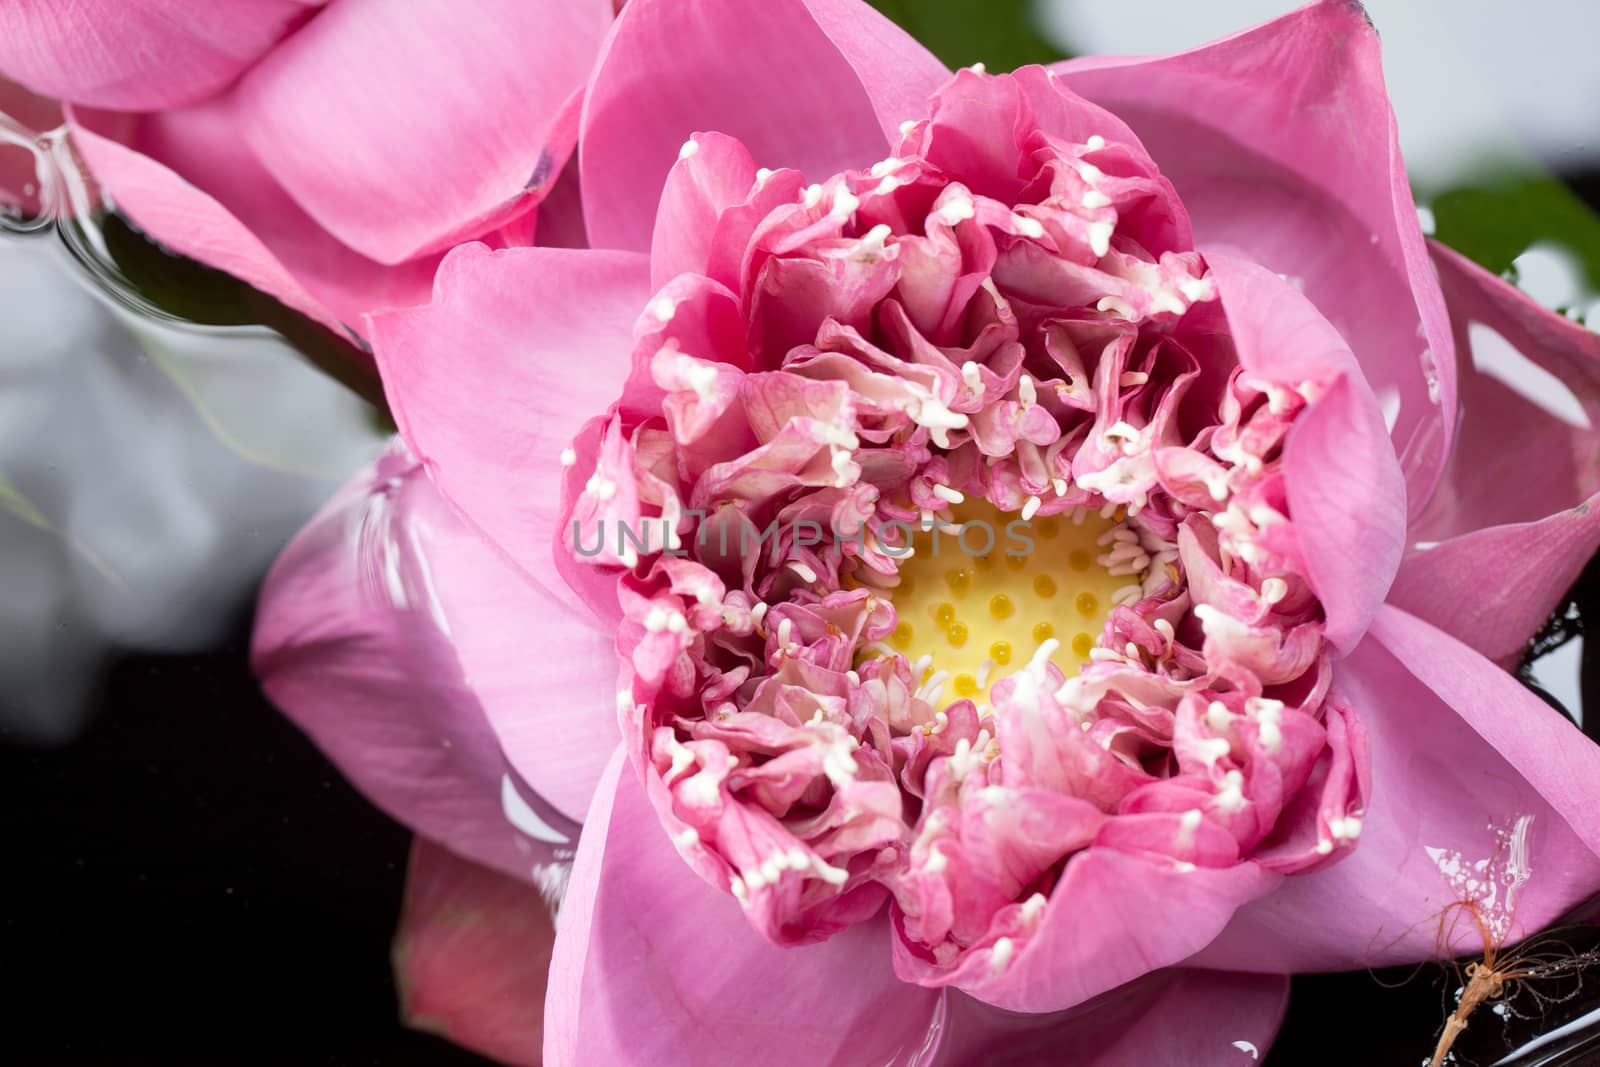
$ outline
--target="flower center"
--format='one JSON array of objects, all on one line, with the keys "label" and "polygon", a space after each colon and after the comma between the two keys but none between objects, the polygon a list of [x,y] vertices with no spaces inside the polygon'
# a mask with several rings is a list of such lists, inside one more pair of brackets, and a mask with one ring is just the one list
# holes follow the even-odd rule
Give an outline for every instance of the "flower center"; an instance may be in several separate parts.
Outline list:
[{"label": "flower center", "polygon": [[914,535],[913,554],[899,561],[900,584],[889,593],[898,620],[889,645],[915,663],[926,657],[928,688],[944,683],[942,693],[929,702],[972,697],[982,701],[995,682],[1026,665],[1041,642],[1054,638],[1060,646],[1051,658],[1069,678],[1088,660],[1112,606],[1137,580],[1144,553],[1118,549],[1136,535],[1114,521],[1083,510],[1024,521],[1018,513],[1005,513],[985,501],[953,507],[950,521]]}]

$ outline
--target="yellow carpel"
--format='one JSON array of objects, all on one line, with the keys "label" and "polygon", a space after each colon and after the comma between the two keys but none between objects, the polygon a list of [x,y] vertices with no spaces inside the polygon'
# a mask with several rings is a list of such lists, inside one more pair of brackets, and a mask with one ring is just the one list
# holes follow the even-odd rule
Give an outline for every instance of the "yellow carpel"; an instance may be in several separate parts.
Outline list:
[{"label": "yellow carpel", "polygon": [[888,592],[900,621],[889,644],[911,661],[930,655],[933,671],[948,671],[952,682],[945,694],[980,700],[994,683],[1027,663],[1041,642],[1053,637],[1062,642],[1052,660],[1070,677],[1087,661],[1117,591],[1138,578],[1110,575],[1095,559],[1105,551],[1096,540],[1116,523],[1091,514],[1078,524],[1068,516],[1049,516],[1024,522],[1018,513],[1004,513],[982,500],[971,499],[951,511],[950,523],[970,523],[964,539],[947,528],[919,531],[914,538],[915,554],[899,561],[900,584]]}]

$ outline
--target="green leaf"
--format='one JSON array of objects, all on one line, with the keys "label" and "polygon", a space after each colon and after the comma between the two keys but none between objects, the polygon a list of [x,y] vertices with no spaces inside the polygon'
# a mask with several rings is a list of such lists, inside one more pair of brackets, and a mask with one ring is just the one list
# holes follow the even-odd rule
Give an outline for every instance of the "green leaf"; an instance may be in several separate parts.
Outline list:
[{"label": "green leaf", "polygon": [[1565,248],[1581,263],[1590,290],[1600,290],[1600,218],[1561,181],[1530,166],[1500,171],[1468,186],[1451,189],[1434,197],[1430,205],[1435,221],[1434,237],[1491,271],[1504,274],[1518,257],[1535,243],[1548,242]]},{"label": "green leaf", "polygon": [[872,0],[873,5],[903,28],[952,69],[981,62],[994,71],[1007,71],[1031,63],[1049,63],[1068,58],[1042,37],[1033,17],[1031,0]]}]

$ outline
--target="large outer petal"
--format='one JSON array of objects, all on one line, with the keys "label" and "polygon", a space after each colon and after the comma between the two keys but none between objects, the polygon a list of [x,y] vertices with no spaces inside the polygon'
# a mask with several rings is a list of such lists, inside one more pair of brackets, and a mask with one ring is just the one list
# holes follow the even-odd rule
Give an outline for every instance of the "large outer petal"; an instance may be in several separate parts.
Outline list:
[{"label": "large outer petal", "polygon": [[[987,1003],[1017,1012],[1051,1012],[1073,1007],[1156,969],[1181,962],[1204,947],[1226,927],[1238,908],[1270,891],[1282,878],[1249,861],[1226,868],[1181,869],[1172,861],[1095,846],[1072,857],[1051,894],[1036,933],[1003,970],[994,970],[988,953],[977,953],[951,976],[960,989]],[[909,980],[923,980],[927,967],[896,938],[896,971]]]},{"label": "large outer petal", "polygon": [[[1440,244],[1430,245],[1448,303],[1457,346],[1463,411],[1458,441],[1445,477],[1428,508],[1413,525],[1413,536],[1434,542],[1500,524],[1533,522],[1573,507],[1600,490],[1600,336],[1562,316],[1546,311],[1515,287]],[[1563,417],[1521,396],[1484,368],[1497,365],[1485,331],[1492,331],[1525,360],[1552,376],[1570,391],[1580,410]],[[1514,380],[1538,374],[1522,365],[1500,365],[1500,374]]]},{"label": "large outer petal", "polygon": [[[1371,800],[1357,844],[1341,862],[1314,873],[1287,879],[1276,894],[1242,910],[1227,931],[1196,959],[1208,966],[1279,972],[1348,969],[1437,957],[1441,912],[1459,900],[1427,849],[1460,852],[1471,863],[1497,853],[1490,824],[1507,826],[1521,815],[1532,815],[1528,880],[1516,896],[1514,937],[1533,932],[1600,888],[1600,810],[1593,804],[1593,783],[1600,780],[1600,749],[1508,674],[1455,640],[1394,608],[1384,608],[1366,641],[1340,665],[1332,698],[1352,705],[1368,732],[1373,763]],[[1468,938],[1451,943],[1454,954],[1482,951],[1482,945]]]},{"label": "large outer petal", "polygon": [[448,632],[465,681],[480,704],[509,762],[540,795],[571,820],[581,821],[618,736],[616,713],[618,666],[615,635],[592,614],[554,601],[453,512],[437,521],[439,550],[430,554],[429,563]]},{"label": "large outer petal", "polygon": [[241,133],[268,170],[310,216],[350,247],[380,263],[399,263],[477,234],[537,201],[558,175],[576,136],[575,94],[583,85],[612,14],[609,0],[453,0],[449,3],[416,3],[412,0],[339,0],[252,68],[235,93]]},{"label": "large outer petal", "polygon": [[624,8],[604,48],[585,101],[581,143],[585,212],[590,240],[598,248],[648,249],[662,185],[682,143],[695,131],[720,132],[742,140],[760,167],[796,167],[818,181],[846,168],[867,166],[886,155],[902,121],[926,115],[928,95],[949,75],[941,63],[889,21],[858,0],[765,0],[757,9],[743,0],[632,0]]},{"label": "large outer petal", "polygon": [[1600,546],[1600,494],[1569,508],[1535,522],[1506,524],[1462,534],[1427,549],[1412,552],[1403,562],[1388,601],[1449,633],[1484,656],[1512,670],[1534,636],[1569,591]]},{"label": "large outer petal", "polygon": [[620,747],[598,789],[580,843],[557,934],[546,1009],[545,1061],[552,1067],[599,1064],[761,1063],[770,1067],[918,1064],[937,1035],[944,994],[898,982],[890,969],[887,928],[881,920],[860,924],[819,945],[788,949],[772,946],[755,933],[732,897],[705,884],[675,851]]},{"label": "large outer petal", "polygon": [[579,613],[587,610],[555,570],[562,470],[559,459],[588,419],[604,414],[619,396],[631,362],[633,325],[648,297],[648,260],[640,254],[545,248],[518,248],[494,252],[476,243],[454,249],[440,267],[431,305],[373,316],[374,345],[390,402],[401,430],[444,493],[548,594]]},{"label": "large outer petal", "polygon": [[95,176],[123,212],[163,245],[235,276],[342,334],[362,338],[365,312],[426,300],[438,256],[387,269],[341,245],[298,207],[239,140],[230,99],[225,99],[144,117],[70,109],[73,139]]},{"label": "large outer petal", "polygon": [[[1412,553],[1403,564],[1389,601],[1453,634],[1493,660],[1508,662],[1519,654],[1600,546],[1600,353],[1600,335],[1544,309],[1508,283],[1437,243],[1431,245],[1456,332],[1463,411],[1455,452],[1429,508],[1412,526],[1412,540],[1437,543]],[[1577,402],[1578,410],[1557,414],[1504,385],[1503,375],[1527,382],[1531,375],[1524,365],[1498,366],[1500,377],[1483,369],[1495,365],[1495,344],[1503,344],[1563,385]]]},{"label": "large outer petal", "polygon": [[1285,470],[1291,514],[1312,585],[1325,608],[1327,638],[1344,651],[1354,648],[1390,586],[1405,546],[1405,485],[1375,399],[1347,344],[1305,296],[1276,275],[1258,265],[1221,254],[1208,254],[1242,365],[1251,372],[1288,386],[1310,381],[1326,388],[1297,420],[1285,443]]},{"label": "large outer petal", "polygon": [[409,1026],[435,1033],[514,1067],[536,1067],[542,1061],[543,1005],[555,932],[548,904],[535,888],[460,858],[421,836],[413,842],[400,924],[393,951],[402,1015]]},{"label": "large outer petal", "polygon": [[291,543],[270,572],[261,592],[252,651],[253,666],[266,692],[379,808],[459,854],[524,879],[565,837],[549,818],[537,841],[516,831],[502,801],[511,786],[500,745],[465,681],[442,626],[428,559],[449,548],[440,542],[461,525],[402,449],[393,449],[341,492]]},{"label": "large outer petal", "polygon": [[187,0],[8,0],[0,6],[0,71],[46,95],[91,106],[135,110],[151,110],[194,102],[223,88],[272,47],[287,30],[321,4],[319,0],[229,0],[219,3],[197,3]]},{"label": "large outer petal", "polygon": [[1203,1064],[1207,1067],[1250,1067],[1270,1047],[1283,1018],[1290,990],[1287,976],[1242,974],[1189,969],[1167,969],[1129,983],[1076,1010],[1042,1015],[1006,1012],[960,994],[950,995],[945,1039],[939,1047],[936,1067],[1037,1067],[1042,1064],[1082,1067],[1149,1067],[1154,1064]]},{"label": "large outer petal", "polygon": [[1093,58],[1057,66],[1070,87],[1127,120],[1182,196],[1201,244],[1236,246],[1273,270],[1294,277],[1349,343],[1386,408],[1398,407],[1392,430],[1407,482],[1413,516],[1424,505],[1449,453],[1455,410],[1452,345],[1445,309],[1420,232],[1382,79],[1377,35],[1357,0],[1328,0],[1193,51],[1155,59]]}]

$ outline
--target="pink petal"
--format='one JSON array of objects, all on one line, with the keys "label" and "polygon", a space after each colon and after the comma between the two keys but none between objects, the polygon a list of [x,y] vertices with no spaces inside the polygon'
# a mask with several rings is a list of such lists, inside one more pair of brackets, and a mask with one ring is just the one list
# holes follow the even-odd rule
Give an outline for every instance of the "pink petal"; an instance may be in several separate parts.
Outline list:
[{"label": "pink petal", "polygon": [[652,289],[659,289],[681,273],[709,274],[715,227],[724,210],[748,198],[758,170],[746,148],[736,139],[712,132],[693,137],[694,151],[678,160],[669,173],[661,197],[650,247]]},{"label": "pink petal", "polygon": [[22,128],[14,134],[0,129],[0,208],[18,211],[24,219],[35,219],[45,210],[40,196],[42,185],[38,169],[40,154],[33,136],[60,126],[64,119],[57,101],[36,95],[19,85],[0,76],[0,117],[9,118]]},{"label": "pink petal", "polygon": [[615,632],[605,629],[593,615],[553,601],[480,535],[452,512],[432,530],[439,544],[428,560],[435,588],[465,682],[470,686],[508,759],[526,781],[570,820],[581,821],[606,763],[619,738],[616,716],[618,673]]},{"label": "pink petal", "polygon": [[878,13],[855,0],[766,0],[756,18],[743,0],[707,0],[689,5],[675,0],[633,0],[623,8],[591,82],[583,116],[581,148],[585,210],[590,238],[596,247],[648,249],[661,186],[684,141],[697,131],[716,131],[742,140],[759,166],[797,168],[817,182],[844,169],[869,165],[886,155],[902,121],[925,116],[928,96],[949,74],[933,56]]},{"label": "pink petal", "polygon": [[[1448,302],[1459,352],[1463,414],[1458,443],[1445,477],[1426,512],[1414,522],[1414,537],[1441,542],[1466,532],[1502,524],[1534,522],[1578,505],[1600,489],[1600,335],[1542,308],[1517,289],[1436,242],[1430,246]],[[1553,413],[1509,387],[1504,381],[1535,384],[1542,370],[1571,392],[1571,412]],[[1560,394],[1560,387],[1550,382],[1541,393]]]},{"label": "pink petal", "polygon": [[227,99],[177,111],[139,117],[70,109],[73,139],[95,176],[132,220],[167,247],[234,275],[340,333],[361,338],[364,313],[426,300],[437,257],[386,269],[339,244],[298,207],[240,142]]},{"label": "pink petal", "polygon": [[[1236,909],[1268,892],[1283,879],[1249,861],[1230,867],[1181,869],[1171,860],[1094,846],[1073,856],[1051,894],[1036,933],[1004,968],[996,968],[987,954],[976,954],[957,972],[959,989],[991,1005],[1017,1012],[1051,1012],[1073,1007],[1153,970],[1181,962],[1204,947],[1228,924]],[[919,972],[915,962],[897,940],[896,969],[909,979]]]},{"label": "pink petal", "polygon": [[[288,546],[267,578],[260,597],[251,660],[266,692],[374,803],[399,820],[462,855],[519,877],[528,878],[533,842],[516,831],[501,803],[508,782],[499,745],[436,620],[428,565],[441,546],[438,530],[459,530],[460,524],[402,449],[394,449],[349,484]],[[561,842],[557,832],[544,835],[549,845]]]},{"label": "pink petal", "polygon": [[1287,1006],[1290,982],[1286,976],[1241,974],[1190,969],[1166,969],[1131,982],[1075,1010],[1042,1015],[1006,1012],[959,994],[950,995],[946,1040],[939,1049],[935,1067],[963,1067],[980,1062],[985,1067],[1034,1067],[1039,1064],[1064,1062],[1063,1051],[1069,1049],[1074,1067],[1147,1067],[1152,1064],[1204,1064],[1208,1067],[1248,1067],[1259,1062],[1273,1042]]},{"label": "pink petal", "polygon": [[1301,293],[1273,273],[1257,265],[1219,253],[1207,252],[1243,367],[1281,384],[1311,382],[1320,385],[1309,408],[1299,416],[1285,444],[1285,470],[1291,514],[1310,582],[1326,610],[1326,637],[1344,651],[1354,647],[1389,588],[1405,545],[1405,485],[1376,402],[1346,342]]},{"label": "pink petal", "polygon": [[886,922],[864,922],[819,945],[787,949],[771,946],[752,929],[732,897],[706,884],[674,850],[632,768],[619,750],[607,770],[585,824],[559,926],[547,1002],[545,1060],[552,1067],[598,1064],[761,1063],[771,1067],[915,1063],[942,1015],[942,993],[901,983],[891,973]]},{"label": "pink petal", "polygon": [[259,63],[236,90],[239,131],[267,168],[308,215],[354,250],[390,265],[446,248],[457,240],[477,235],[531,206],[557,177],[576,136],[576,100],[612,15],[607,0],[459,0],[446,4],[417,4],[383,0],[339,0]]},{"label": "pink petal", "polygon": [[420,836],[413,842],[399,931],[394,944],[394,960],[404,1022],[515,1067],[536,1067],[542,1060],[543,1010],[554,931],[549,905],[535,888],[463,859]]},{"label": "pink petal", "polygon": [[1514,666],[1532,637],[1552,613],[1600,547],[1600,495],[1538,522],[1509,524],[1466,533],[1406,557],[1388,597],[1390,603],[1451,634],[1482,655],[1507,667]]},{"label": "pink petal", "polygon": [[[1437,543],[1406,557],[1389,601],[1457,637],[1490,659],[1509,664],[1556,606],[1600,544],[1600,374],[1600,336],[1541,307],[1515,287],[1435,242],[1431,245],[1452,318],[1461,366],[1462,423],[1450,465],[1426,512],[1412,525],[1412,540]],[[1526,398],[1503,381],[1535,381],[1540,369],[1555,377],[1546,388],[1570,390],[1576,409],[1558,414]]]},{"label": "pink petal", "polygon": [[476,244],[457,247],[441,264],[431,305],[373,316],[371,323],[376,353],[398,426],[445,494],[550,596],[581,613],[584,605],[559,576],[555,563],[563,470],[559,461],[587,420],[605,413],[620,395],[631,362],[633,325],[648,298],[648,262],[642,254],[522,247],[496,252]]},{"label": "pink petal", "polygon": [[225,3],[198,4],[185,0],[14,0],[0,7],[0,71],[42,94],[90,106],[134,110],[153,110],[197,101],[225,87],[317,6],[321,0],[229,0]]},{"label": "pink petal", "polygon": [[1593,783],[1600,779],[1600,749],[1512,677],[1445,634],[1391,607],[1381,610],[1367,639],[1339,668],[1333,697],[1353,708],[1368,732],[1373,763],[1371,800],[1356,845],[1343,860],[1317,872],[1287,879],[1276,894],[1242,910],[1227,932],[1196,959],[1209,966],[1280,972],[1354,968],[1438,957],[1442,918],[1460,920],[1446,956],[1484,950],[1471,919],[1444,911],[1462,898],[1443,870],[1458,852],[1467,866],[1508,853],[1490,827],[1511,828],[1520,816],[1532,815],[1525,864],[1532,874],[1517,892],[1509,941],[1535,931],[1600,887],[1600,813],[1593,803]]},{"label": "pink petal", "polygon": [[1381,73],[1378,39],[1359,2],[1315,3],[1271,22],[1192,51],[1155,59],[1093,58],[1057,66],[1070,87],[1129,122],[1183,198],[1200,244],[1235,246],[1274,271],[1291,276],[1347,340],[1377,394],[1399,408],[1392,432],[1415,515],[1421,509],[1449,454],[1455,411],[1454,362],[1444,305],[1424,247]]}]

